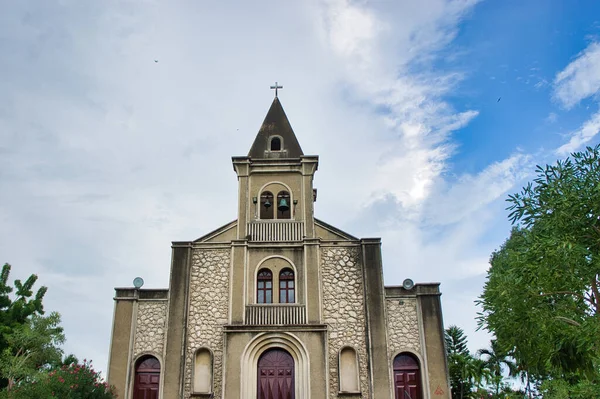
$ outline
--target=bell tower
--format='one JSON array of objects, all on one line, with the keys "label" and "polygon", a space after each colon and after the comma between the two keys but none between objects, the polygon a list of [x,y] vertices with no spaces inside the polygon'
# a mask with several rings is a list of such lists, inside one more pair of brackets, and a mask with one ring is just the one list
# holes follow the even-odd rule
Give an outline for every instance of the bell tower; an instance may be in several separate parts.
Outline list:
[{"label": "bell tower", "polygon": [[301,241],[305,238],[315,238],[313,207],[316,196],[313,186],[313,178],[318,166],[318,156],[305,156],[279,100],[276,95],[247,156],[232,158],[234,169],[237,173],[239,187],[237,239],[248,239],[252,241]]}]

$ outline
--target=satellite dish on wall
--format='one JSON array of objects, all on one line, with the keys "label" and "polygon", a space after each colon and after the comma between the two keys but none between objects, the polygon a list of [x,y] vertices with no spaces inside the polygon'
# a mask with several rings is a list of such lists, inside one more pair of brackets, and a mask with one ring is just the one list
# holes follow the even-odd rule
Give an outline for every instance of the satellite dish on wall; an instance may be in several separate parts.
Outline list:
[{"label": "satellite dish on wall", "polygon": [[138,289],[142,287],[144,283],[144,280],[140,277],[136,277],[133,281],[133,283],[134,287]]},{"label": "satellite dish on wall", "polygon": [[403,288],[404,288],[407,290],[409,290],[413,288],[414,286],[414,281],[408,278],[404,280],[402,284]]}]

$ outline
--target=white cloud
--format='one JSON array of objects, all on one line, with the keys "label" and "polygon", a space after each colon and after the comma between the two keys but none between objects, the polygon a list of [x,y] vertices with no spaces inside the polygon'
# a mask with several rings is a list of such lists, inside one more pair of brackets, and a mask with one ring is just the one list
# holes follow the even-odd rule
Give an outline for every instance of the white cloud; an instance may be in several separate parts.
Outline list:
[{"label": "white cloud", "polygon": [[[448,138],[451,132],[464,126],[478,114],[475,110],[456,112],[443,98],[462,79],[459,73],[436,72],[430,65],[422,64],[421,73],[410,72],[409,63],[421,62],[435,56],[435,51],[450,41],[458,23],[476,2],[472,1],[436,1],[369,4],[359,4],[344,0],[327,1],[326,27],[332,47],[343,62],[347,80],[359,101],[367,102],[375,109],[382,109],[383,120],[387,127],[386,138],[373,133],[369,138],[373,143],[361,147],[370,149],[379,159],[379,164],[368,172],[376,177],[358,194],[364,204],[368,204],[392,194],[404,207],[412,207],[417,213],[419,204],[428,197],[433,182],[444,170],[447,159],[452,155],[454,146]],[[384,150],[374,148],[373,144],[383,146]]]},{"label": "white cloud", "polygon": [[562,156],[567,155],[577,150],[586,143],[593,139],[600,131],[600,111],[593,115],[576,131],[572,133],[569,142],[559,147],[556,151],[557,154]]},{"label": "white cloud", "polygon": [[557,74],[554,81],[554,98],[566,108],[570,108],[584,99],[593,95],[597,94],[600,89],[600,43],[596,42],[592,42],[565,69]]}]

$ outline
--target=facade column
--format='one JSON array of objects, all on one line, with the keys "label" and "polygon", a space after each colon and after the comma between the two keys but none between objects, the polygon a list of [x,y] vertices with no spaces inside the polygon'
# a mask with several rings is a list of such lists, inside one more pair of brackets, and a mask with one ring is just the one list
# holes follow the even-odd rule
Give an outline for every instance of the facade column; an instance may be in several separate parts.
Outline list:
[{"label": "facade column", "polygon": [[172,247],[172,260],[169,293],[166,339],[164,362],[164,368],[161,372],[164,376],[163,392],[162,399],[181,399],[183,395],[186,338],[189,292],[189,287],[191,264],[192,242],[173,242]]},{"label": "facade column", "polygon": [[371,391],[370,397],[378,399],[391,399],[390,364],[387,351],[387,332],[385,308],[385,295],[382,266],[381,247],[381,240],[377,238],[361,239],[363,263],[363,276],[364,286],[367,352],[369,359],[368,365],[369,373],[369,384]]},{"label": "facade column", "polygon": [[246,276],[247,240],[233,240],[232,245],[231,274],[230,277],[230,324],[243,324],[245,315],[245,299],[247,291],[247,284],[251,283],[246,281]]},{"label": "facade column", "polygon": [[441,303],[441,294],[439,291],[439,284],[432,284],[429,286],[421,286],[418,295],[419,305],[421,312],[423,327],[423,335],[425,343],[424,353],[426,357],[427,368],[429,380],[429,391],[432,397],[443,399],[451,399],[447,361],[445,354],[444,330]]},{"label": "facade column", "polygon": [[320,239],[310,239],[306,238],[304,241],[304,277],[306,280],[306,295],[305,299],[307,314],[307,319],[308,323],[321,323],[322,302],[320,263]]},{"label": "facade column", "polygon": [[133,349],[132,336],[135,330],[136,314],[135,309],[136,295],[136,291],[132,289],[116,289],[112,336],[110,350],[109,361],[107,376],[107,382],[111,385],[115,386],[119,397],[127,397],[128,378],[131,374],[130,365],[133,367],[131,363],[131,353]]}]

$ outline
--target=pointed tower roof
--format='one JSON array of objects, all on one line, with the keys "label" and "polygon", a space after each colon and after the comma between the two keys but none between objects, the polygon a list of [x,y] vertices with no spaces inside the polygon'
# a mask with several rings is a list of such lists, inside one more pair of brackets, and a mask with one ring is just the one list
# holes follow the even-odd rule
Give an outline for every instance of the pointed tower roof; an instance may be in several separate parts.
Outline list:
[{"label": "pointed tower roof", "polygon": [[[248,157],[256,159],[271,158],[298,158],[304,155],[299,143],[280,102],[277,96],[275,97],[249,152]],[[271,150],[271,139],[275,136],[279,136],[280,140],[280,150]]]}]

